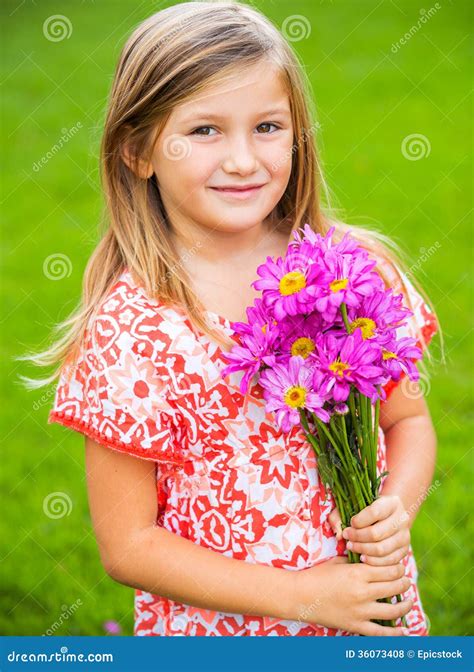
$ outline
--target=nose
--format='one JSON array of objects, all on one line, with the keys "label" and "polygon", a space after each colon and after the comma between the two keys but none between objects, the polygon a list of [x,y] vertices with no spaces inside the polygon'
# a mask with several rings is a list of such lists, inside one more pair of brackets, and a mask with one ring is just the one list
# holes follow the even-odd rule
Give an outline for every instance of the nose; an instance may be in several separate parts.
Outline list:
[{"label": "nose", "polygon": [[227,173],[238,173],[242,175],[246,175],[254,173],[258,168],[258,160],[256,156],[252,141],[245,136],[239,134],[229,140],[227,155],[223,163],[223,170]]}]

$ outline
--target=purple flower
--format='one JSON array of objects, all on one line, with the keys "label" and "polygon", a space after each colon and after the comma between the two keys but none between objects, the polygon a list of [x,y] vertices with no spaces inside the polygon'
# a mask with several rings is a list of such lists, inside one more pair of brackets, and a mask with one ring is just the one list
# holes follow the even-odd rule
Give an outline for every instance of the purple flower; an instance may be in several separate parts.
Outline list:
[{"label": "purple flower", "polygon": [[356,240],[351,236],[349,230],[338,244],[333,241],[333,235],[335,231],[335,226],[332,226],[327,232],[325,236],[315,232],[311,228],[307,223],[304,226],[294,232],[294,240],[291,244],[306,243],[312,246],[316,255],[324,254],[330,249],[336,248],[340,254],[353,254],[356,252],[367,256],[367,252],[361,248]]},{"label": "purple flower", "polygon": [[404,337],[398,340],[394,337],[387,337],[382,345],[380,364],[387,375],[394,380],[398,381],[403,373],[406,373],[410,380],[418,381],[419,377],[418,369],[412,360],[419,360],[422,356],[422,350],[416,346],[416,339],[409,337]]},{"label": "purple flower", "polygon": [[384,288],[383,282],[380,276],[372,270],[377,262],[368,259],[365,251],[358,252],[352,255],[339,253],[337,246],[326,252],[320,260],[326,270],[325,276],[328,280],[320,289],[319,295],[315,302],[315,306],[327,322],[333,322],[342,302],[351,307],[358,307],[362,300],[376,291]]},{"label": "purple flower", "polygon": [[245,372],[240,383],[240,390],[243,395],[247,392],[249,383],[251,379],[260,369],[263,365],[271,366],[275,363],[274,344],[277,337],[277,331],[274,325],[268,324],[262,325],[257,323],[248,328],[251,330],[241,334],[240,338],[242,345],[235,345],[230,352],[223,352],[223,356],[231,363],[222,370],[221,374],[224,376],[236,371],[242,370]]},{"label": "purple flower", "polygon": [[404,324],[404,320],[413,313],[402,306],[403,294],[393,295],[393,289],[383,291],[376,291],[369,296],[363,298],[359,305],[353,308],[348,307],[348,318],[351,330],[352,331],[360,327],[364,339],[375,339],[387,333],[387,331],[395,329]]},{"label": "purple flower", "polygon": [[310,249],[306,252],[299,246],[289,248],[284,259],[280,258],[274,261],[268,256],[266,263],[258,267],[257,273],[262,278],[251,284],[258,290],[262,290],[262,299],[277,320],[281,320],[287,315],[305,314],[312,311],[314,304],[314,296],[319,292],[318,285],[327,282],[320,264],[311,263]]},{"label": "purple flower", "polygon": [[330,334],[324,335],[318,339],[317,356],[318,362],[316,366],[320,377],[318,383],[324,394],[331,392],[334,402],[345,402],[349,396],[351,384],[355,386],[361,393],[375,401],[379,396],[376,386],[386,382],[383,369],[377,362],[380,358],[380,347],[363,339],[361,330],[358,328],[344,339],[337,338]]},{"label": "purple flower", "polygon": [[305,366],[305,361],[301,356],[289,357],[288,364],[276,364],[270,369],[265,369],[261,374],[260,383],[264,389],[267,412],[276,412],[276,421],[284,432],[290,431],[293,426],[300,424],[300,416],[299,409],[307,409],[313,412],[324,422],[328,422],[330,418],[329,413],[323,409],[325,398],[313,391],[312,386],[313,373],[311,367]]},{"label": "purple flower", "polygon": [[256,324],[260,325],[263,331],[265,331],[269,323],[276,323],[268,309],[261,298],[256,298],[253,306],[247,307],[246,312],[248,322],[232,322],[231,326],[234,332],[240,335],[245,334],[252,334],[252,325]]},{"label": "purple flower", "polygon": [[121,628],[120,624],[116,621],[112,620],[107,620],[109,621],[104,622],[103,626],[105,631],[109,634],[113,635],[117,635],[121,633]]},{"label": "purple flower", "polygon": [[292,356],[300,356],[304,359],[310,356],[316,347],[316,338],[322,331],[323,324],[320,315],[315,312],[306,317],[302,315],[288,316],[279,323],[278,349],[281,354],[287,357]]}]

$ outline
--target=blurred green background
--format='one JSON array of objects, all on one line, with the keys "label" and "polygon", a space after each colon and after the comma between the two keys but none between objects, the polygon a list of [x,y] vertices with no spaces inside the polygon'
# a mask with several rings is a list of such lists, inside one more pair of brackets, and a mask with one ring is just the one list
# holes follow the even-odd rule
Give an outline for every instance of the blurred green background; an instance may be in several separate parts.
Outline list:
[{"label": "blurred green background", "polygon": [[[133,634],[133,590],[113,583],[101,566],[88,511],[84,466],[84,439],[78,434],[46,422],[55,387],[27,393],[17,382],[17,375],[38,373],[12,357],[46,344],[53,325],[68,315],[79,299],[83,268],[97,241],[97,224],[102,204],[98,174],[98,152],[107,96],[121,46],[135,26],[168,3],[130,0],[70,1],[65,3],[4,0],[2,4],[3,46],[3,138],[6,150],[2,168],[4,230],[3,261],[3,451],[1,477],[5,504],[0,530],[4,593],[0,630],[3,635],[41,635],[53,627],[59,635],[105,635],[109,619],[120,624],[122,634]],[[471,2],[449,1],[421,8],[413,1],[280,0],[254,3],[280,27],[293,15],[303,16],[304,34],[293,42],[311,80],[320,123],[319,144],[330,192],[348,223],[379,227],[407,251],[415,274],[430,295],[444,329],[447,364],[439,364],[439,337],[430,348],[435,359],[426,393],[440,442],[436,478],[441,483],[425,502],[412,530],[422,600],[432,623],[431,635],[464,635],[473,633],[470,604],[471,534],[468,515],[472,482],[470,405],[471,317],[469,270],[471,155],[470,45]],[[55,254],[67,264],[67,275],[58,281],[45,271]],[[413,134],[421,134],[421,156],[417,161],[401,144]],[[61,11],[64,31],[45,37],[45,21]],[[55,492],[60,494],[67,510],[51,515]],[[404,45],[399,40],[415,26]],[[48,156],[63,137],[62,147]]]}]

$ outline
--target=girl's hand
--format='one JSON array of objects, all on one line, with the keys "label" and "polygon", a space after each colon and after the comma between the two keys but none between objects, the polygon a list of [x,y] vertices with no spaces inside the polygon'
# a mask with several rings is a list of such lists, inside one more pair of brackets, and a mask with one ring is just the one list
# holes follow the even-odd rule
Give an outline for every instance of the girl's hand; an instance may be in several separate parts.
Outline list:
[{"label": "girl's hand", "polygon": [[338,556],[308,569],[290,573],[294,580],[293,589],[295,597],[292,612],[292,619],[333,628],[339,628],[355,634],[370,636],[399,636],[407,634],[403,627],[382,626],[372,621],[377,620],[389,620],[401,618],[411,610],[414,602],[410,599],[396,604],[379,602],[378,599],[404,593],[410,587],[410,580],[404,576],[404,567],[400,564],[390,566],[374,567],[362,564],[348,564],[347,558]]},{"label": "girl's hand", "polygon": [[410,536],[409,517],[399,497],[395,495],[381,496],[370,505],[351,518],[351,526],[344,529],[341,536],[347,540],[347,548],[352,551],[361,554],[361,561],[371,565],[393,565],[400,562],[408,554],[410,542]]}]

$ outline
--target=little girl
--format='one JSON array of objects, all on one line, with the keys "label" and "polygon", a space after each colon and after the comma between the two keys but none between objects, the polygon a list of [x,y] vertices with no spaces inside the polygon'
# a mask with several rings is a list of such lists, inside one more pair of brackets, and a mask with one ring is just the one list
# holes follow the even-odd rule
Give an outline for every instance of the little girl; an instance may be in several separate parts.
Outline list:
[{"label": "little girl", "polygon": [[[380,416],[378,470],[388,469],[379,500],[355,516],[343,535],[333,498],[319,482],[315,454],[299,429],[283,435],[265,409],[261,387],[256,380],[244,396],[238,392],[242,372],[222,378],[226,352],[236,340],[230,322],[246,320],[245,308],[253,303],[257,268],[268,256],[283,256],[293,231],[308,222],[314,231],[325,233],[333,223],[339,240],[349,227],[322,214],[318,194],[324,183],[312,135],[317,126],[311,116],[307,81],[294,54],[278,30],[261,13],[244,4],[228,1],[181,3],[148,17],[132,34],[121,53],[112,88],[101,149],[103,178],[109,226],[85,270],[82,305],[65,324],[66,332],[53,348],[34,357],[37,364],[61,364],[48,382],[60,377],[49,422],[58,422],[85,435],[88,494],[93,525],[105,571],[116,581],[135,588],[135,635],[260,635],[303,636],[428,634],[428,625],[417,588],[417,570],[410,544],[410,528],[433,476],[436,439],[422,391],[405,380],[388,391]],[[414,314],[406,331],[425,349],[437,327],[435,315],[403,272],[385,237],[359,228],[352,232],[374,257],[385,284],[403,293]],[[375,622],[405,616],[408,627],[386,627]],[[361,564],[348,565],[346,547],[364,555]],[[404,599],[398,604],[377,601],[401,593]]]}]

